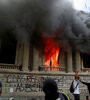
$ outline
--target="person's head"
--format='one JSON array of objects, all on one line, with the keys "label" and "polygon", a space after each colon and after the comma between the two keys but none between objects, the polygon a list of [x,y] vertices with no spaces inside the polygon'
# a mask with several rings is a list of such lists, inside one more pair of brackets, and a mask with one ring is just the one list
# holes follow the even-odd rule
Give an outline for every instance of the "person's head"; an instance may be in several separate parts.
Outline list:
[{"label": "person's head", "polygon": [[46,79],[43,83],[43,90],[45,94],[45,100],[55,100],[59,97],[58,96],[57,90],[58,90],[56,81],[53,79],[50,78]]},{"label": "person's head", "polygon": [[77,76],[75,76],[75,80],[79,80],[79,77]]}]

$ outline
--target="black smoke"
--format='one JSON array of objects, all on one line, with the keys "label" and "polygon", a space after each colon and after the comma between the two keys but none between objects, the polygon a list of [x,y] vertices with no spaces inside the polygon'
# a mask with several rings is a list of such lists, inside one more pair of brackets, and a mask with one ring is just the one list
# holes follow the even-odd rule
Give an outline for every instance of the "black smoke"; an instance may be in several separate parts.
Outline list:
[{"label": "black smoke", "polygon": [[[15,34],[18,40],[20,40],[24,42],[31,42],[29,41],[33,40],[34,44],[37,43],[40,37],[38,36],[40,35],[44,38],[54,38],[58,39],[58,45],[62,44],[63,46],[67,46],[67,48],[77,49],[81,51],[82,52],[89,52],[90,50],[90,31],[89,22],[85,22],[78,16],[78,12],[73,9],[72,4],[71,4],[66,0],[1,0],[0,3],[0,37],[4,33],[9,29],[13,29],[11,34]],[[40,30],[40,34],[36,31],[39,29]],[[62,31],[57,31],[60,29]],[[87,19],[88,18],[84,19],[87,20]]]}]

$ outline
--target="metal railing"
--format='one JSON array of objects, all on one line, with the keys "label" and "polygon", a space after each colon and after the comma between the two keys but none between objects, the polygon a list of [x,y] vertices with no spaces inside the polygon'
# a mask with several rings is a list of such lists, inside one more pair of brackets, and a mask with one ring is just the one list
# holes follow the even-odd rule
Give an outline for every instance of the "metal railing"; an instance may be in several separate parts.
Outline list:
[{"label": "metal railing", "polygon": [[20,66],[17,66],[13,64],[0,64],[0,69],[13,69],[20,70]]},{"label": "metal railing", "polygon": [[43,66],[39,66],[39,71],[63,71],[64,72],[65,71],[65,67],[55,67]]}]

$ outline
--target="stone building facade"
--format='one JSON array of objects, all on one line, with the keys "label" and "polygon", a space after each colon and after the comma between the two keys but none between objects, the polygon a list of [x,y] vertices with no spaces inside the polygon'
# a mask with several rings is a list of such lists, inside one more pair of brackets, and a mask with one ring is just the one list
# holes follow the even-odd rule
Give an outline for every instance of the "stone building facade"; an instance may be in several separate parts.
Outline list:
[{"label": "stone building facade", "polygon": [[[43,49],[42,47],[39,49],[34,45],[30,42],[30,43],[18,41],[15,38],[12,34],[6,34],[8,35],[4,35],[0,41],[0,79],[2,83],[2,96],[37,96],[44,96],[44,94],[42,90],[43,80],[49,77],[55,79],[58,85],[58,91],[64,91],[68,94],[71,95],[69,91],[70,85],[72,81],[74,78],[76,70],[79,70],[79,74],[81,79],[85,81],[90,82],[90,65],[89,61],[90,57],[90,54],[86,52],[87,53],[82,53],[79,51],[75,49],[64,50],[63,48],[59,48],[58,64],[59,65],[55,67],[50,65],[51,66],[46,66],[45,63],[45,54],[43,51],[42,53]],[[87,93],[87,87],[84,85],[80,83],[80,91],[82,95],[86,95]]]},{"label": "stone building facade", "polygon": [[[1,57],[0,59],[0,63],[2,71],[5,66],[6,71],[11,65],[13,67],[9,69],[15,69],[13,70],[17,69],[21,71],[29,71],[27,72],[32,71],[32,72],[35,71],[45,71],[45,57],[44,53],[41,57],[40,55],[41,51],[34,47],[30,48],[30,44],[22,44],[18,42],[17,41],[16,49],[15,47],[15,52],[12,54],[16,56],[14,56],[14,61],[10,60],[12,61],[10,63],[9,59],[6,63],[6,59],[1,60],[3,59]],[[75,70],[80,70],[80,72],[87,72],[85,71],[89,72],[89,62],[86,62],[85,58],[85,56],[87,60],[87,56],[89,59],[89,54],[83,54],[78,51],[79,50],[73,50],[75,51],[70,50],[66,52],[65,52],[62,50],[60,50],[59,60],[58,65],[59,63],[59,68],[62,68],[58,70],[61,72],[70,73],[77,71]],[[6,57],[8,60],[7,55],[6,54]],[[86,65],[84,63],[88,64],[87,65],[87,68]],[[5,53],[3,52],[1,51],[1,53]],[[4,56],[5,58],[5,55],[3,55]],[[8,53],[10,53],[9,51]]]},{"label": "stone building facade", "polygon": [[[2,83],[3,89],[2,96],[38,96],[44,96],[44,94],[42,90],[42,86],[43,80],[49,77],[55,79],[58,85],[58,91],[64,91],[70,95],[71,95],[69,91],[70,85],[72,81],[74,78],[75,72],[76,70],[80,70],[79,74],[81,79],[89,82],[90,78],[89,72],[89,68],[85,68],[84,66],[83,53],[82,55],[79,51],[75,50],[74,51],[70,50],[67,52],[66,52],[62,50],[59,52],[61,52],[59,58],[59,69],[58,71],[54,71],[50,70],[51,71],[45,70],[45,56],[40,56],[40,53],[41,51],[34,47],[31,47],[31,45],[26,43],[22,43],[18,41],[16,46],[14,63],[12,62],[6,63],[1,63],[3,60],[3,62],[6,61],[5,59],[0,61],[0,79]],[[87,90],[86,86],[80,83],[80,90],[82,95],[83,95],[87,94]],[[2,48],[2,41],[1,43],[1,50]]]}]

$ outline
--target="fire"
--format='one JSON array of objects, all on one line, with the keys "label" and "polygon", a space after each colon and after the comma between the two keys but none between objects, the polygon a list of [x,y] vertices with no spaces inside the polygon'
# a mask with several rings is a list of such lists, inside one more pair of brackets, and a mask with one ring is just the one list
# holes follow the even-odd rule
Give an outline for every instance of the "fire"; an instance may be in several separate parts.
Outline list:
[{"label": "fire", "polygon": [[58,61],[59,53],[59,47],[55,45],[56,41],[55,39],[46,39],[45,42],[45,50],[44,48],[45,56],[45,66],[49,67],[44,70],[53,70],[57,71],[59,69],[54,67],[59,67]]}]

